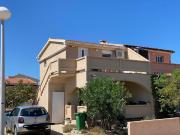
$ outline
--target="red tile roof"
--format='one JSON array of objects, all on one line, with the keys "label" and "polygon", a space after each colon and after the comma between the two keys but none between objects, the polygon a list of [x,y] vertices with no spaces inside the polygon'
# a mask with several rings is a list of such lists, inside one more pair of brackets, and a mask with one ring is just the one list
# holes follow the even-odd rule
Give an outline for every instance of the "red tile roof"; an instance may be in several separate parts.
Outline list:
[{"label": "red tile roof", "polygon": [[21,82],[21,83],[25,84],[29,84],[38,85],[38,82],[36,80],[32,79],[30,77],[22,76],[17,75],[19,76],[15,75],[17,76],[9,76],[6,80],[6,85],[15,85]]}]

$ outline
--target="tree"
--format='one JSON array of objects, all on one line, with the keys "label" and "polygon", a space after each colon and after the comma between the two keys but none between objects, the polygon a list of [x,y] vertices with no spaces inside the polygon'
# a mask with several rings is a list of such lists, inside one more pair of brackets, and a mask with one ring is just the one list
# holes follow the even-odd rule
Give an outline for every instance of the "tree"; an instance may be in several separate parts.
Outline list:
[{"label": "tree", "polygon": [[162,112],[173,113],[175,108],[176,107],[180,105],[180,69],[175,69],[172,73],[171,75],[163,74],[157,77],[157,75],[154,79],[154,85],[156,86],[155,89],[157,89],[156,91],[159,98],[158,100],[160,104],[161,113]]},{"label": "tree", "polygon": [[9,108],[13,108],[26,102],[35,102],[37,95],[37,86],[35,86],[31,84],[24,84],[21,82],[20,81],[17,85],[11,86],[6,86],[6,107]]},{"label": "tree", "polygon": [[93,121],[96,119],[100,119],[101,121],[101,126],[104,128],[110,128],[110,126],[114,120],[116,120],[121,114],[122,116],[124,111],[124,107],[126,104],[126,100],[131,96],[129,92],[127,90],[123,82],[117,81],[116,82],[114,81],[110,78],[95,78],[97,79],[92,79],[85,87],[80,89],[79,95],[79,99],[83,102],[83,104],[87,106],[88,110],[87,114],[88,118],[92,120]]}]

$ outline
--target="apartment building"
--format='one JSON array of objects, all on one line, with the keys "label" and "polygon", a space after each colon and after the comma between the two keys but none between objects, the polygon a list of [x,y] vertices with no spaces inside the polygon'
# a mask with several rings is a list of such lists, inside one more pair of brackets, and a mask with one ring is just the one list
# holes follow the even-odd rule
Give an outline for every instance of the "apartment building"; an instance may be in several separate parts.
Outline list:
[{"label": "apartment building", "polygon": [[64,121],[65,115],[65,105],[70,104],[76,106],[78,105],[77,94],[78,88],[84,87],[88,81],[96,77],[110,77],[117,81],[124,81],[128,89],[132,95],[132,98],[128,102],[125,109],[125,117],[130,118],[142,117],[154,114],[152,93],[151,86],[151,77],[150,77],[152,73],[160,73],[162,72],[169,73],[176,68],[180,68],[180,65],[175,64],[171,64],[171,56],[174,51],[161,49],[144,47],[120,44],[113,44],[106,41],[101,41],[98,43],[94,43],[71,40],[57,39],[49,39],[43,48],[40,52],[38,56],[38,60],[40,64],[40,88],[38,96],[39,105],[44,106],[49,112],[51,117],[51,121],[59,123]]}]

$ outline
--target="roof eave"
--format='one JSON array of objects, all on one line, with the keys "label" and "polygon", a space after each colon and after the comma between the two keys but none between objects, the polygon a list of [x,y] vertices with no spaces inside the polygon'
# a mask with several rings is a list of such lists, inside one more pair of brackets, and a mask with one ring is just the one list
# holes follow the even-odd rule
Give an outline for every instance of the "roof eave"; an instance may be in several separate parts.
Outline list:
[{"label": "roof eave", "polygon": [[132,47],[136,48],[137,47],[151,50],[154,50],[166,52],[175,53],[175,51],[171,50],[162,49],[156,48],[154,48],[141,46],[136,45],[138,46],[134,45],[130,45],[126,44],[124,46],[128,47]]},{"label": "roof eave", "polygon": [[49,38],[45,45],[39,53],[37,57],[38,62],[40,58],[46,49],[49,45],[51,43],[56,43],[65,42],[65,39],[57,39]]}]

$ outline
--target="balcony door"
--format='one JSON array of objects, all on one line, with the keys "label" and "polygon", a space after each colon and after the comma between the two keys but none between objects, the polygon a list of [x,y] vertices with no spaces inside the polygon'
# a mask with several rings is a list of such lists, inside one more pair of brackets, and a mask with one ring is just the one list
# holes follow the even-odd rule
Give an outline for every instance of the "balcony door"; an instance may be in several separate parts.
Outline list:
[{"label": "balcony door", "polygon": [[78,58],[86,56],[88,56],[88,49],[86,48],[78,48]]}]

